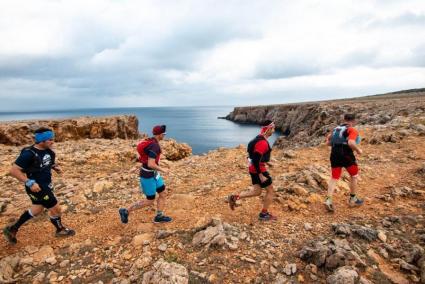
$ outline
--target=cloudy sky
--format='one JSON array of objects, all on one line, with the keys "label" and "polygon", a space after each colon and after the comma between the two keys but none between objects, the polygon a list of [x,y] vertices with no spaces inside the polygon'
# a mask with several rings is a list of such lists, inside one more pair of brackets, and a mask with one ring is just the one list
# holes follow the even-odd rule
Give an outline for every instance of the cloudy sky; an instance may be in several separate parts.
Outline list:
[{"label": "cloudy sky", "polygon": [[0,111],[98,107],[220,105],[248,105],[328,99],[367,95],[412,88],[425,87],[425,1],[394,0],[262,1],[198,1],[193,1],[57,0],[0,0]]}]

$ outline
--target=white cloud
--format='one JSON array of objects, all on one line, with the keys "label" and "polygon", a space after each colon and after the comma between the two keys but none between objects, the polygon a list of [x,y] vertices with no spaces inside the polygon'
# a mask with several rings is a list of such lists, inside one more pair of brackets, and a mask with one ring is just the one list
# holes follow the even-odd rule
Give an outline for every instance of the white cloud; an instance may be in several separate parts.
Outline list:
[{"label": "white cloud", "polygon": [[345,97],[356,95],[366,95],[407,88],[425,87],[425,2],[420,0],[402,1],[350,1],[346,0],[322,1],[147,1],[128,0],[58,1],[47,0],[31,1],[0,0],[0,98],[3,102],[0,110],[15,108],[20,105],[30,105],[37,108],[72,107],[185,105],[283,103],[287,101]]}]

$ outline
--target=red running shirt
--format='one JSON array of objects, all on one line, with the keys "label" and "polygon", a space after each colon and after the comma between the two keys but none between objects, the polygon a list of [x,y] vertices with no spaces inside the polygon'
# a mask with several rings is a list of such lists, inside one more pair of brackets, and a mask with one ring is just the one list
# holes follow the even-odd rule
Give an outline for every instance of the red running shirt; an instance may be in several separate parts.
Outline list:
[{"label": "red running shirt", "polygon": [[[257,142],[254,148],[254,152],[256,152],[262,155],[264,155],[268,150],[269,152],[269,147],[267,141],[265,140],[261,140]],[[254,174],[257,173],[255,168],[253,164],[251,163],[250,162],[249,168],[249,172]],[[264,162],[260,162],[260,171],[263,172],[267,171],[266,166]]]}]

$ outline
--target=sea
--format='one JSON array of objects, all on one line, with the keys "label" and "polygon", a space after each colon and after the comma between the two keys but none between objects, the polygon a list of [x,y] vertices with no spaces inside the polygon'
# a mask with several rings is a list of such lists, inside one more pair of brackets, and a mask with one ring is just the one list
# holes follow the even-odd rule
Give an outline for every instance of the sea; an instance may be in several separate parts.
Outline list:
[{"label": "sea", "polygon": [[[206,106],[202,107],[149,107],[127,108],[102,108],[70,110],[46,111],[22,112],[0,112],[0,121],[32,120],[33,119],[49,119],[68,118],[84,116],[136,115],[139,121],[139,131],[147,134],[151,134],[152,126],[165,124],[167,127],[167,133],[166,138],[172,138],[180,142],[188,143],[192,148],[193,154],[202,154],[220,147],[232,148],[242,144],[246,144],[259,133],[259,126],[235,123],[224,119],[219,119],[219,117],[224,117],[232,111],[234,107],[228,106]],[[279,133],[275,133],[269,140],[272,145],[279,135]]]}]

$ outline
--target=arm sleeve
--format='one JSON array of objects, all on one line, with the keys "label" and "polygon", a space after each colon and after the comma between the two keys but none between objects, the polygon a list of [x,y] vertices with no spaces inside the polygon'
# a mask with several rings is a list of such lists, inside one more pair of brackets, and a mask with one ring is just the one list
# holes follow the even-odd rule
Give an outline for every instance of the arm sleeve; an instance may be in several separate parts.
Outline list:
[{"label": "arm sleeve", "polygon": [[157,145],[153,144],[146,147],[145,151],[149,158],[151,158],[155,159],[159,153],[159,147]]},{"label": "arm sleeve", "polygon": [[257,152],[254,152],[252,162],[253,166],[254,164],[255,169],[258,174],[261,173],[260,166],[260,161],[262,156],[263,155]]}]

